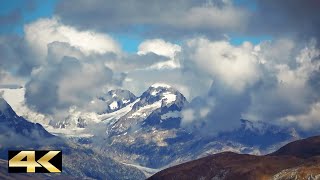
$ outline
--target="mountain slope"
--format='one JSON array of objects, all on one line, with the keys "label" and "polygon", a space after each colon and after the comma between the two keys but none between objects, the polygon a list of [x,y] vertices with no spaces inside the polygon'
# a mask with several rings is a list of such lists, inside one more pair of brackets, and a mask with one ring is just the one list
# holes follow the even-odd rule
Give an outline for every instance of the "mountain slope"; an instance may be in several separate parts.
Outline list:
[{"label": "mountain slope", "polygon": [[[39,124],[32,123],[17,115],[3,98],[0,98],[0,141],[1,147],[0,154],[0,158],[7,159],[7,151],[10,149],[31,149],[62,150],[63,154],[63,174],[74,177],[101,179],[141,179],[145,178],[144,174],[136,168],[131,166],[125,165],[110,158],[102,154],[97,153],[90,149],[86,149],[75,144],[68,142],[61,138],[52,135],[48,132]],[[0,175],[0,177],[11,177],[11,174],[5,173]],[[36,176],[36,178],[40,178],[43,176]],[[53,174],[58,176],[60,174]]]},{"label": "mountain slope", "polygon": [[[213,155],[176,166],[164,170],[157,173],[149,179],[273,179],[289,179],[297,176],[305,178],[317,177],[320,178],[320,136],[310,138],[293,142],[285,146],[274,153],[264,156],[258,156],[226,152]],[[296,147],[300,150],[292,152],[292,148]],[[300,147],[303,143],[304,147]]]},{"label": "mountain slope", "polygon": [[11,146],[16,145],[20,146],[32,144],[33,145],[44,143],[45,144],[47,143],[41,141],[44,139],[48,139],[52,140],[56,138],[55,137],[46,131],[41,125],[37,123],[33,123],[28,121],[23,118],[18,116],[4,99],[0,97],[0,138],[2,145],[8,145],[6,146],[13,145]]}]

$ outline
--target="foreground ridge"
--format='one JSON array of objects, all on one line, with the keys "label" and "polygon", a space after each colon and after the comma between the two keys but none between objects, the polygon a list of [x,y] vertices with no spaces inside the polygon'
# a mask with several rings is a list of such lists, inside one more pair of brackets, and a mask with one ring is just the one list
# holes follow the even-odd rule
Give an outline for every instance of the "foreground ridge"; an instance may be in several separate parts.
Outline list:
[{"label": "foreground ridge", "polygon": [[320,179],[320,136],[314,136],[306,139],[295,141],[284,146],[277,151],[268,155],[262,156],[257,156],[245,154],[241,154],[226,152],[208,156],[203,158],[178,165],[159,172],[149,178],[153,180],[158,179],[220,179],[224,180],[233,179],[306,179]]}]

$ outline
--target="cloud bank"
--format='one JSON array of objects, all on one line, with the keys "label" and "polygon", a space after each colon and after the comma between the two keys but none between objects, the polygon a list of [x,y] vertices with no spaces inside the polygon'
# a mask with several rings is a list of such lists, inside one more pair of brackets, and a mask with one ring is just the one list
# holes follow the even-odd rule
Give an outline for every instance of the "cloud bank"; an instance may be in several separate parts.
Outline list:
[{"label": "cloud bank", "polygon": [[[39,112],[56,116],[61,119],[66,117],[70,109],[78,108],[83,111],[100,111],[104,105],[91,103],[97,95],[113,88],[121,88],[128,89],[138,95],[152,84],[159,82],[166,83],[180,90],[192,103],[182,113],[182,126],[198,131],[215,133],[221,130],[229,130],[239,125],[239,119],[244,118],[280,124],[286,126],[295,126],[305,129],[317,129],[320,124],[319,116],[320,60],[319,39],[320,25],[318,15],[318,1],[312,0],[302,3],[298,0],[286,1],[257,1],[244,5],[240,2],[227,0],[199,1],[115,1],[87,1],[59,1],[54,17],[41,19],[24,26],[24,37],[10,35],[0,36],[0,83],[7,83],[13,81],[26,82],[26,101],[29,106]],[[137,34],[143,38],[136,53],[125,52],[111,34],[118,33]],[[267,36],[271,39],[256,43],[246,42],[235,45],[232,41],[222,37],[249,36]],[[1,17],[0,21],[6,23],[6,17]],[[19,20],[13,16],[12,22]]]}]

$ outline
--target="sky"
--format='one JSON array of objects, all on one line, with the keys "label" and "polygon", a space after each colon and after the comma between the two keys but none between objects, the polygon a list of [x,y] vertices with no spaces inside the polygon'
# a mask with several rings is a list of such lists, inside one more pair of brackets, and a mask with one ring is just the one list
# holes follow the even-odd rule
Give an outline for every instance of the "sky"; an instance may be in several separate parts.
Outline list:
[{"label": "sky", "polygon": [[[24,25],[40,18],[50,18],[54,16],[54,11],[60,0],[44,0],[46,1],[34,0],[28,2],[21,0],[13,0],[5,2],[0,8],[0,16],[9,16],[16,13],[16,23],[14,24],[6,23],[1,29],[0,33],[4,34],[11,33],[23,36],[24,32]],[[143,25],[139,25],[133,29],[137,33],[128,32],[125,33],[121,32],[112,32],[112,36],[119,42],[124,50],[128,52],[137,52],[139,44],[144,40],[140,33],[143,32]],[[261,35],[248,36],[248,35],[245,36],[233,34],[230,38],[232,44],[238,45],[245,41],[249,41],[254,44],[257,44],[265,40],[272,40],[271,36]],[[237,0],[234,4],[245,6],[249,9],[254,11],[255,7],[255,3],[250,2],[246,0]],[[175,43],[179,43],[178,39]]]},{"label": "sky", "polygon": [[320,127],[320,95],[318,90],[320,86],[320,60],[319,42],[320,22],[318,10],[320,3],[316,0],[301,1],[297,0],[173,0],[126,0],[122,1],[96,0],[70,0],[66,1],[52,0],[6,0],[0,8],[0,85],[18,84],[26,88],[25,101],[28,106],[38,112],[61,120],[68,115],[69,109],[75,107],[82,111],[98,112],[103,109],[103,104],[93,104],[89,102],[109,90],[117,88],[128,89],[138,96],[151,85],[158,82],[169,84],[183,93],[191,104],[181,113],[188,114],[188,118],[182,119],[181,125],[189,128],[198,127],[209,132],[216,132],[237,127],[241,118],[278,124],[288,127],[297,127],[303,130],[314,130]]}]

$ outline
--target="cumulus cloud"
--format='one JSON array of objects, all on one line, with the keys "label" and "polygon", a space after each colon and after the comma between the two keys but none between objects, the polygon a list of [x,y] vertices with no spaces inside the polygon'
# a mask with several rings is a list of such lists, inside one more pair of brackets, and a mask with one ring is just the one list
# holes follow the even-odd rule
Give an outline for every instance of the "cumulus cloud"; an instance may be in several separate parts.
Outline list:
[{"label": "cumulus cloud", "polygon": [[[319,101],[318,94],[314,87],[318,80],[317,70],[319,69],[319,49],[317,49],[314,42],[309,44],[304,48],[296,52],[291,53],[291,56],[295,57],[291,60],[292,66],[285,63],[280,63],[276,65],[267,67],[270,73],[271,71],[274,77],[270,78],[268,83],[262,89],[255,91],[252,95],[253,102],[250,108],[252,112],[256,111],[257,116],[261,119],[267,118],[272,119],[278,119],[292,114],[292,116],[306,113],[310,111],[312,104]],[[269,69],[273,66],[273,70]],[[277,103],[277,106],[273,105]]]},{"label": "cumulus cloud", "polygon": [[[22,37],[12,35],[4,36],[0,36],[0,68],[2,72],[5,71],[13,76],[19,77],[28,77],[33,70],[47,63],[47,56],[50,52],[52,54],[48,56],[53,60],[52,51],[56,51],[55,55],[60,57],[55,57],[57,60],[65,55],[77,57],[86,55],[87,56],[93,54],[103,54],[110,53],[119,54],[121,51],[119,44],[108,35],[94,32],[95,31],[79,31],[72,27],[62,24],[58,18],[51,18],[49,19],[40,19],[25,26],[25,35]],[[49,53],[49,47],[51,43],[60,43],[67,43],[67,47],[57,46],[51,47]]]},{"label": "cumulus cloud", "polygon": [[[69,109],[76,107],[78,110],[99,112],[104,110],[104,104],[98,103],[90,103],[95,97],[111,89],[121,87],[129,72],[138,71],[143,69],[147,69],[159,63],[164,62],[171,61],[170,56],[174,56],[174,50],[179,50],[179,46],[165,42],[169,46],[166,50],[172,54],[162,53],[152,48],[148,49],[142,48],[143,53],[126,53],[121,50],[117,42],[108,35],[97,33],[93,31],[80,31],[70,26],[62,24],[59,19],[55,18],[49,19],[40,19],[25,26],[25,37],[22,38],[18,37],[4,36],[0,38],[1,43],[0,48],[1,54],[0,83],[15,82],[26,83],[26,104],[38,112],[49,115],[56,116],[53,118],[61,120],[68,116]],[[23,81],[17,77],[23,77]],[[175,48],[173,51],[169,48]]]},{"label": "cumulus cloud", "polygon": [[316,103],[311,105],[310,109],[308,112],[294,116],[295,115],[289,115],[281,119],[283,124],[296,124],[304,130],[313,130],[317,131],[320,124],[319,120],[320,114],[320,103],[318,102]]},{"label": "cumulus cloud", "polygon": [[196,38],[188,41],[185,50],[184,62],[186,63],[187,68],[195,66],[200,71],[207,73],[214,81],[216,83],[225,87],[229,90],[236,92],[240,92],[244,91],[247,87],[251,86],[258,81],[261,75],[260,74],[259,66],[260,62],[254,52],[254,48],[252,44],[248,42],[243,43],[240,47],[232,46],[229,42],[225,41],[217,41],[213,42],[203,38]]},{"label": "cumulus cloud", "polygon": [[[91,31],[79,31],[72,27],[64,25],[56,18],[50,19],[40,19],[25,26],[25,38],[19,43],[25,45],[21,49],[28,52],[31,51],[34,62],[30,63],[31,64],[29,76],[26,85],[26,104],[38,112],[54,116],[56,119],[61,120],[67,116],[70,108],[76,107],[81,110],[99,112],[103,108],[102,104],[100,107],[89,104],[96,96],[104,91],[106,86],[113,87],[121,85],[125,75],[121,73],[114,73],[107,65],[107,61],[113,58],[118,58],[122,54],[119,44],[106,34],[101,34]],[[19,59],[20,62],[29,62],[29,59]]]},{"label": "cumulus cloud", "polygon": [[196,129],[208,129],[205,132],[215,133],[221,130],[230,130],[238,126],[240,118],[245,118],[253,120],[267,121],[271,123],[308,128],[312,129],[313,125],[318,125],[318,120],[314,118],[318,110],[317,105],[320,99],[318,95],[319,73],[319,51],[314,40],[304,45],[298,44],[286,39],[281,39],[277,41],[264,42],[255,46],[245,42],[241,45],[235,46],[223,41],[212,41],[202,38],[188,40],[183,49],[182,64],[185,72],[192,74],[197,74],[199,79],[212,79],[212,84],[207,95],[200,97],[194,99],[185,111],[191,118],[183,116],[181,125],[185,127]]},{"label": "cumulus cloud", "polygon": [[24,29],[25,33],[25,38],[27,42],[31,47],[36,54],[42,57],[46,57],[48,49],[47,45],[53,42],[65,42],[69,44],[74,47],[78,48],[87,55],[91,53],[98,53],[103,54],[107,52],[120,53],[120,47],[118,43],[106,34],[97,33],[93,31],[79,31],[73,27],[62,24],[58,18],[51,18],[49,19],[40,19],[36,21],[26,25]]},{"label": "cumulus cloud", "polygon": [[151,52],[161,56],[164,56],[170,58],[168,61],[158,63],[153,66],[155,68],[176,68],[180,67],[179,61],[176,57],[177,54],[181,52],[181,48],[179,45],[170,43],[171,42],[167,42],[161,39],[149,39],[151,40],[146,40],[144,41],[139,45],[137,54],[142,55],[146,54]]},{"label": "cumulus cloud", "polygon": [[67,110],[72,106],[76,106],[84,109],[94,97],[101,93],[105,86],[113,83],[113,72],[105,66],[103,61],[87,60],[81,60],[71,57],[65,56],[57,62],[49,62],[32,73],[31,78],[26,85],[26,103],[35,109],[39,112],[53,115],[56,111]]},{"label": "cumulus cloud", "polygon": [[160,39],[149,39],[151,40],[146,40],[141,43],[138,48],[138,54],[145,54],[149,52],[152,52],[159,55],[166,56],[171,58],[175,58],[174,57],[176,53],[181,51],[181,47],[179,45],[170,43],[171,42],[165,42],[164,40]]},{"label": "cumulus cloud", "polygon": [[[128,74],[133,71],[137,71],[151,67],[158,63],[170,61],[169,55],[173,54],[166,54],[150,49],[144,49],[144,53],[133,54],[123,52],[115,41],[107,35],[88,31],[79,31],[72,27],[64,25],[56,18],[50,19],[41,19],[29,24],[25,27],[26,35],[25,34],[26,43],[36,56],[39,65],[32,68],[32,72],[29,80],[26,85],[26,104],[38,112],[51,115],[56,119],[62,120],[67,117],[70,109],[75,108],[81,111],[89,111],[100,112],[104,110],[104,105],[99,102],[95,103],[90,103],[100,94],[111,89],[121,87]],[[178,48],[178,46],[168,43],[169,47],[165,50],[172,51],[168,48]]]},{"label": "cumulus cloud", "polygon": [[187,96],[191,103],[182,113],[182,126],[200,133],[210,133],[214,134],[222,130],[230,130],[240,125],[240,118],[252,120],[266,121],[270,123],[291,126],[297,126],[305,129],[317,127],[318,121],[315,117],[318,112],[319,94],[317,90],[319,86],[319,51],[314,40],[304,43],[298,43],[290,39],[283,38],[276,40],[263,42],[257,45],[246,42],[240,45],[233,45],[226,41],[215,41],[202,37],[187,40],[181,47],[182,51],[175,56],[180,62],[180,68],[174,69],[141,69],[128,72],[122,87],[132,90],[137,94],[154,82],[163,82],[171,85]]}]

